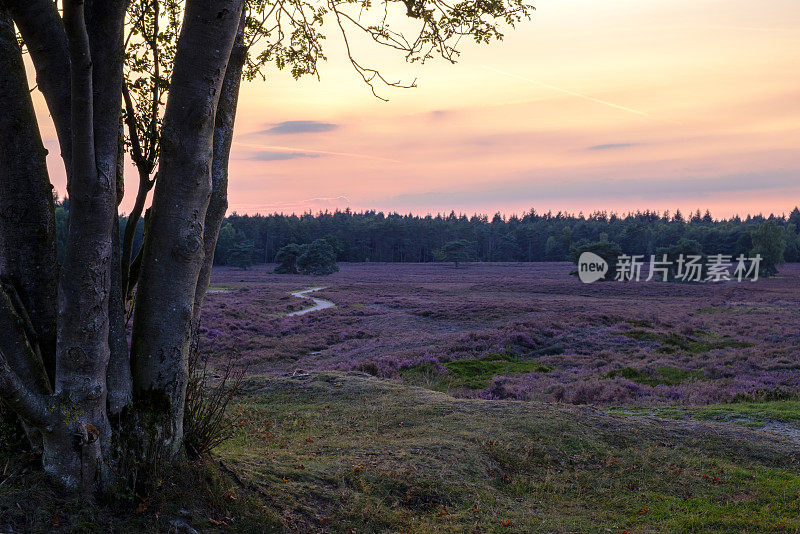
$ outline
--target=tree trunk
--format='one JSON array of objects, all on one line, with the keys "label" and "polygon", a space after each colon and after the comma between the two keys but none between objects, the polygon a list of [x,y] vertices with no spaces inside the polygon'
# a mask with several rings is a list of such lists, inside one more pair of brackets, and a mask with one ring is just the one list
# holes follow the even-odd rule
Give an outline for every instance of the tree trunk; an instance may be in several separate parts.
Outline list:
[{"label": "tree trunk", "polygon": [[[67,0],[64,6],[64,20],[71,65],[71,99],[72,171],[69,177],[70,221],[65,254],[59,285],[59,314],[55,396],[60,417],[54,429],[44,434],[43,467],[66,487],[92,490],[105,487],[109,482],[109,458],[111,431],[106,409],[107,386],[106,375],[109,358],[109,325],[108,316],[113,219],[116,207],[116,167],[120,79],[114,80],[114,54],[120,54],[121,37],[120,2],[92,2],[85,6],[81,0]],[[94,76],[92,48],[96,55],[98,71]],[[87,18],[93,21],[91,40],[86,25]]]},{"label": "tree trunk", "polygon": [[197,332],[199,327],[202,304],[210,282],[216,243],[228,205],[227,195],[228,179],[228,166],[243,67],[247,57],[247,50],[244,43],[244,13],[241,18],[223,82],[216,112],[213,142],[213,155],[211,173],[212,191],[205,219],[203,238],[204,259],[195,290],[192,333],[193,337],[192,350],[197,350]]},{"label": "tree trunk", "polygon": [[162,128],[159,178],[156,183],[138,285],[133,330],[132,362],[134,385],[134,407],[144,434],[144,447],[158,446],[166,454],[177,453],[182,441],[184,404],[188,371],[188,359],[195,291],[203,258],[203,230],[211,189],[212,143],[216,110],[223,79],[241,14],[243,0],[188,0],[186,6]]},{"label": "tree trunk", "polygon": [[117,208],[124,192],[122,169],[123,154],[121,149],[122,133],[121,115],[123,72],[123,26],[127,0],[86,0],[86,21],[93,65],[94,146],[98,172],[103,183],[108,183],[114,195],[111,213],[111,252],[109,270],[109,296],[108,309],[109,331],[109,361],[107,372],[108,405],[111,414],[119,414],[131,400],[131,381],[130,362],[126,330],[124,322],[124,299],[122,291],[121,254]]},{"label": "tree trunk", "polygon": [[47,152],[43,146],[29,91],[21,53],[11,19],[5,11],[0,8],[0,86],[0,100],[3,104],[3,110],[0,114],[0,217],[0,276],[17,291],[35,332],[30,342],[39,345],[51,382],[54,376],[55,364],[58,266],[57,261],[53,198],[45,158]]},{"label": "tree trunk", "polygon": [[[210,268],[214,244],[226,206],[227,165],[244,53],[240,38],[232,67],[227,69],[245,0],[187,0],[162,131],[160,171],[150,216],[146,215],[147,232],[138,276],[137,303],[135,311],[133,358],[129,357],[123,320],[124,300],[117,208],[121,192],[120,118],[125,0],[64,0],[63,23],[51,0],[3,0],[29,46],[41,88],[53,116],[67,170],[67,188],[70,200],[69,226],[61,272],[56,263],[53,201],[41,142],[14,27],[7,13],[0,8],[0,94],[7,109],[0,116],[0,345],[0,398],[21,417],[33,440],[41,443],[43,468],[67,489],[104,490],[119,475],[111,444],[141,442],[139,451],[175,453],[181,445],[188,353],[195,308],[199,309],[208,281],[208,273],[200,274],[207,249]],[[134,404],[125,426],[113,435],[108,414],[119,415],[132,399]],[[219,115],[217,109],[224,78],[225,88]],[[212,188],[215,200],[208,211]]]}]

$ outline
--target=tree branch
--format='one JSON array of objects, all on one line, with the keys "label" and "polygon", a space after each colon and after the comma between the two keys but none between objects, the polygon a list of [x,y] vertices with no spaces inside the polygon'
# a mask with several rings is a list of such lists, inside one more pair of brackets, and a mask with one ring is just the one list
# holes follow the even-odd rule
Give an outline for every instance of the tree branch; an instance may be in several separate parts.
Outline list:
[{"label": "tree branch", "polygon": [[55,126],[68,177],[71,172],[71,157],[70,64],[66,34],[60,17],[57,11],[56,3],[51,0],[4,0],[5,5],[13,18],[31,55],[36,72],[37,83],[46,101]]},{"label": "tree branch", "polygon": [[38,428],[46,428],[54,421],[48,409],[45,396],[29,391],[8,364],[2,351],[0,351],[0,397],[27,423]]},{"label": "tree branch", "polygon": [[51,393],[50,385],[41,355],[27,333],[26,322],[23,318],[24,311],[20,311],[21,302],[13,297],[14,293],[10,286],[0,282],[0,332],[4,332],[0,339],[0,352],[4,352],[7,363],[13,371],[21,377],[23,385],[33,392],[44,394]]}]

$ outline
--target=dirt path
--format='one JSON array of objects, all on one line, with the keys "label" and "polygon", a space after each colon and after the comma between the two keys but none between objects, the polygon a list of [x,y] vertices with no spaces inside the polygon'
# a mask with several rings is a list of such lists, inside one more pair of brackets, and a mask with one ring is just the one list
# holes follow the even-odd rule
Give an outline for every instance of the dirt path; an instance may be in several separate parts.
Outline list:
[{"label": "dirt path", "polygon": [[309,299],[314,302],[314,306],[286,314],[288,316],[297,316],[333,307],[336,305],[333,302],[308,296],[308,294],[314,292],[324,289],[326,287],[316,287],[291,293],[292,296],[305,299]]}]

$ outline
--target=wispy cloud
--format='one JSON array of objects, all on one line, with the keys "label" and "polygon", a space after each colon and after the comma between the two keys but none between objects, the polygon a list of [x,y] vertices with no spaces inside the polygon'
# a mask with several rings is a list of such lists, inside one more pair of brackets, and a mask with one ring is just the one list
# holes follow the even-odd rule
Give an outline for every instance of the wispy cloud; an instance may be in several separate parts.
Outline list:
[{"label": "wispy cloud", "polygon": [[[319,150],[304,148],[286,147],[282,146],[253,144],[249,143],[234,142],[233,144],[240,147],[260,150],[265,151],[274,151],[305,154],[305,158],[311,155],[326,155],[346,157],[382,161],[396,163],[402,163],[399,160],[366,154],[343,152]],[[284,158],[288,160],[293,158]]]},{"label": "wispy cloud", "polygon": [[269,128],[255,133],[257,134],[276,135],[286,135],[310,133],[318,133],[331,131],[340,128],[338,124],[309,120],[300,120],[296,121],[286,121],[275,124]]},{"label": "wispy cloud", "polygon": [[747,173],[707,177],[691,177],[676,179],[583,179],[556,181],[545,181],[531,177],[521,181],[508,181],[488,187],[478,187],[467,189],[400,194],[387,200],[393,205],[402,205],[403,209],[434,205],[479,205],[487,202],[500,204],[526,201],[533,205],[536,201],[551,200],[563,200],[568,201],[590,199],[600,204],[608,199],[628,198],[651,201],[689,197],[698,198],[715,197],[723,194],[741,192],[798,191],[797,177],[800,171],[787,170]]},{"label": "wispy cloud", "polygon": [[609,143],[607,144],[600,144],[587,147],[586,150],[597,151],[611,150],[628,148],[640,145],[637,143]]},{"label": "wispy cloud", "polygon": [[289,160],[303,158],[315,158],[320,156],[320,154],[315,154],[303,152],[294,152],[271,150],[262,150],[264,151],[257,152],[249,157],[244,158],[248,160],[263,161],[276,161]]}]

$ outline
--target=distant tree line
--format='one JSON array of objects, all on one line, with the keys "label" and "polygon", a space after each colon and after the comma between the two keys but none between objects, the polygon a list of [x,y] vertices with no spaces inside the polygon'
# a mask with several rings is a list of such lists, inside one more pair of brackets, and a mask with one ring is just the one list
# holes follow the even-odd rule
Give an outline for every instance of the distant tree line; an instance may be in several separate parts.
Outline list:
[{"label": "distant tree line", "polygon": [[[596,242],[614,242],[624,254],[656,254],[666,250],[695,249],[704,254],[749,255],[754,249],[754,237],[765,222],[771,221],[771,254],[775,255],[775,247],[782,249],[782,261],[800,262],[800,210],[796,207],[789,216],[761,215],[715,220],[708,211],[684,216],[679,210],[673,213],[639,212],[624,215],[602,212],[589,214],[547,213],[539,214],[534,209],[522,216],[457,215],[453,211],[448,215],[422,216],[372,211],[356,212],[349,210],[298,215],[239,215],[234,213],[225,218],[215,252],[215,265],[244,265],[276,262],[277,253],[288,244],[305,245],[322,239],[330,244],[339,262],[429,262],[441,260],[445,245],[457,241],[466,241],[465,250],[459,250],[460,261],[498,262],[571,261],[575,249]],[[60,200],[56,212],[59,240],[66,235],[68,200]],[[134,250],[138,250],[143,228],[141,223],[134,238]]]},{"label": "distant tree line", "polygon": [[[591,243],[606,241],[617,244],[623,253],[648,255],[672,248],[696,248],[704,254],[750,255],[754,248],[753,236],[765,222],[772,221],[780,231],[776,245],[782,248],[784,261],[800,262],[800,211],[796,207],[788,217],[771,215],[716,220],[708,213],[697,212],[685,218],[678,210],[673,214],[663,214],[647,211],[622,216],[600,212],[586,216],[561,213],[538,214],[533,210],[523,216],[448,215],[428,216],[405,215],[372,211],[354,212],[349,210],[299,215],[229,215],[223,226],[236,242],[253,243],[253,263],[272,263],[280,249],[288,244],[309,244],[323,238],[334,246],[338,262],[412,262],[453,261],[454,252],[445,246],[454,242],[467,242],[457,251],[461,261],[570,261],[572,250]],[[214,262],[228,264],[228,254],[218,245]]]}]

